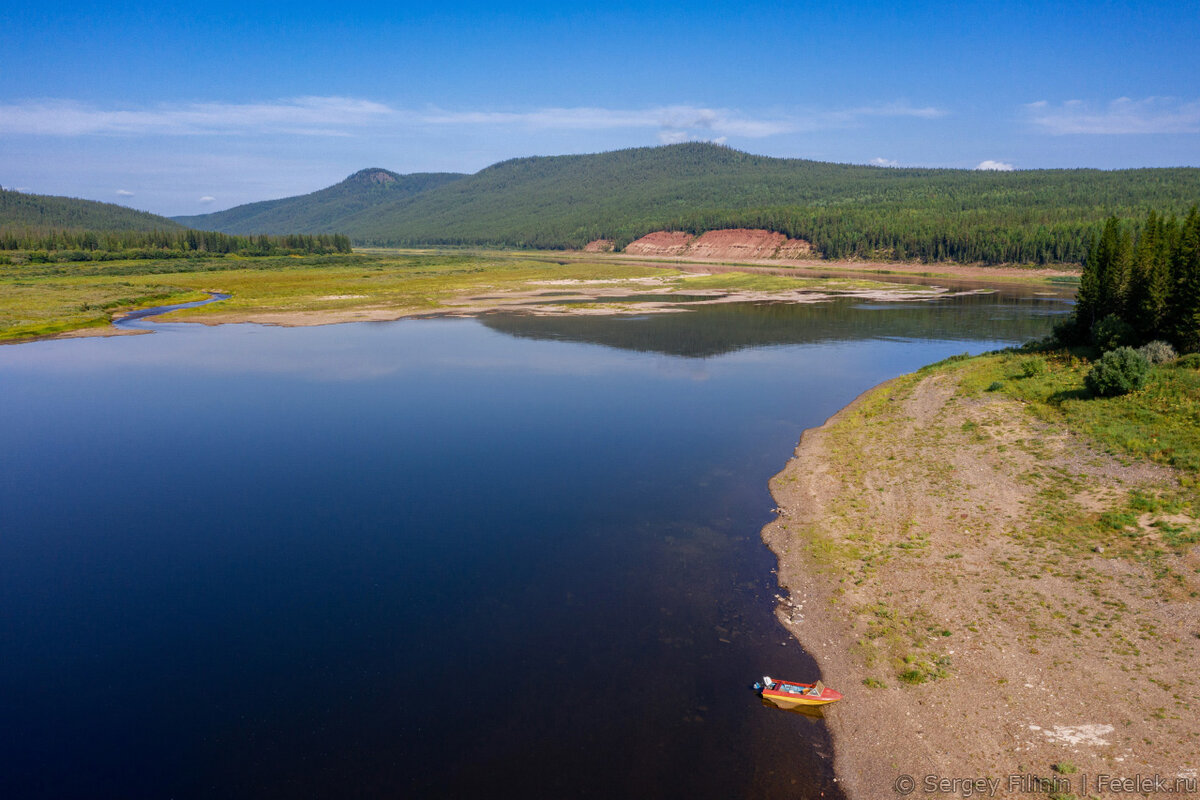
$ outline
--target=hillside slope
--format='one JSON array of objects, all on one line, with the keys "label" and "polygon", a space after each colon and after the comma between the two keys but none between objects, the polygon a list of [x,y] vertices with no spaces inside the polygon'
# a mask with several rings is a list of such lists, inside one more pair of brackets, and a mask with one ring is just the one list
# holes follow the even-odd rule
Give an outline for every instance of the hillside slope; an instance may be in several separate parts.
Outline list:
[{"label": "hillside slope", "polygon": [[420,173],[402,175],[380,168],[367,168],[354,174],[337,184],[306,195],[251,203],[211,214],[174,217],[177,222],[194,228],[241,234],[335,233],[345,231],[344,221],[366,210],[382,207],[392,201],[413,196],[464,177],[457,173]]},{"label": "hillside slope", "polygon": [[[654,230],[679,230],[694,234],[725,228],[765,229],[810,242],[822,256],[999,262],[1080,262],[1099,223],[1109,215],[1140,220],[1150,208],[1181,214],[1200,200],[1200,169],[1185,168],[1106,171],[1081,169],[998,172],[940,169],[897,169],[756,156],[713,144],[691,143],[586,155],[518,158],[418,192],[372,194],[357,208],[336,207],[342,216],[290,217],[288,229],[347,233],[359,244],[392,245],[442,244],[580,249],[593,239],[613,239],[617,249]],[[248,206],[219,214],[178,219],[187,223],[229,232],[253,232],[245,223]]]},{"label": "hillside slope", "polygon": [[57,229],[103,231],[152,231],[181,230],[183,226],[169,218],[115,204],[65,197],[40,195],[0,189],[0,231],[44,230]]}]

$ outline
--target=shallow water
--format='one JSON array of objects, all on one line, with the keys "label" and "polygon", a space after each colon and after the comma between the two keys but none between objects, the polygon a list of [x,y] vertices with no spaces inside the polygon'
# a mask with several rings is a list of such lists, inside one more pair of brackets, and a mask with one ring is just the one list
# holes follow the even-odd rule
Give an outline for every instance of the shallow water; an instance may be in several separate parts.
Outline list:
[{"label": "shallow water", "polygon": [[0,747],[0,796],[15,797],[800,797],[835,796],[821,721],[764,708],[748,687],[763,673],[800,680],[816,676],[813,664],[773,619],[773,558],[758,538],[773,505],[766,482],[788,459],[799,435],[874,383],[952,354],[985,350],[1044,333],[1060,302],[987,296],[917,304],[711,307],[662,316],[399,321],[296,329],[158,324],[153,335],[47,342],[0,348],[0,691],[5,705]]}]

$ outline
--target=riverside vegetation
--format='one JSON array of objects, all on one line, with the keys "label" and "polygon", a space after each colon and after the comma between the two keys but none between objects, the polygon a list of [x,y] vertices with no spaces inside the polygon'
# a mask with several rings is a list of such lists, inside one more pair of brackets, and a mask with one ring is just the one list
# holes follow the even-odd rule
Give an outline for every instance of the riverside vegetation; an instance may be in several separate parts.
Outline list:
[{"label": "riverside vegetation", "polygon": [[[173,313],[172,318],[206,322],[259,321],[292,324],[395,318],[412,314],[473,313],[495,307],[506,299],[527,304],[563,302],[563,295],[581,295],[559,311],[575,313],[645,308],[647,302],[671,303],[673,294],[693,300],[695,293],[730,293],[791,296],[798,292],[929,292],[927,287],[898,286],[859,278],[800,278],[726,272],[713,275],[697,275],[660,267],[603,262],[546,260],[502,253],[464,254],[428,252],[245,257],[235,253],[223,256],[198,254],[185,258],[0,264],[0,342],[107,327],[116,314],[140,307],[181,303],[204,298],[209,291],[232,295],[220,303]],[[590,308],[585,301],[592,295],[604,301],[604,309]]]},{"label": "riverside vegetation", "polygon": [[[75,330],[108,326],[116,313],[134,308],[203,299],[207,292],[230,293],[232,297],[220,304],[222,312],[277,311],[325,311],[374,303],[421,311],[436,310],[441,300],[475,289],[523,286],[531,280],[558,278],[626,278],[660,274],[662,270],[618,265],[563,266],[553,263],[453,255],[403,255],[383,256],[349,255],[246,257],[233,254],[223,257],[205,256],[183,259],[142,259],[95,262],[0,264],[0,340],[17,340]],[[193,317],[204,319],[207,307],[193,310]]]}]

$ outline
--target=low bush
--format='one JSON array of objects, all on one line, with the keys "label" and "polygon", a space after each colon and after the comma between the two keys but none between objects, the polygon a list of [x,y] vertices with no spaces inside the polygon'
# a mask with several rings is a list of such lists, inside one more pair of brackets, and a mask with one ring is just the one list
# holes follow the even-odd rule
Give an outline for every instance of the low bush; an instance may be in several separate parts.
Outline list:
[{"label": "low bush", "polygon": [[1046,363],[1044,359],[1039,357],[1024,358],[1020,362],[1021,374],[1026,378],[1031,378],[1043,374],[1046,370]]},{"label": "low bush", "polygon": [[1104,354],[1093,366],[1085,378],[1085,385],[1093,395],[1108,397],[1122,395],[1138,389],[1144,384],[1150,370],[1150,362],[1137,351],[1129,347],[1119,347]]},{"label": "low bush", "polygon": [[1200,369],[1200,353],[1192,353],[1179,358],[1173,365],[1179,368],[1196,369]]},{"label": "low bush", "polygon": [[1105,352],[1130,344],[1134,338],[1134,330],[1132,326],[1115,314],[1110,314],[1095,324],[1092,328],[1092,338],[1095,345]]},{"label": "low bush", "polygon": [[1157,340],[1144,345],[1136,350],[1151,364],[1159,364],[1174,362],[1178,356],[1175,350],[1168,342]]}]

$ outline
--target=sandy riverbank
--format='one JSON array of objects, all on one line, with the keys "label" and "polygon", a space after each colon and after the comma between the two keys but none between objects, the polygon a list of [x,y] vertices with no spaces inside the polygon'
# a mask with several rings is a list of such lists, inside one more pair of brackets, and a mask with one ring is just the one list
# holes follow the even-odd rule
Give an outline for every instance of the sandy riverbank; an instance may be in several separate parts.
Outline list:
[{"label": "sandy riverbank", "polygon": [[1029,267],[1009,265],[990,266],[949,262],[870,261],[846,259],[796,258],[747,259],[709,258],[698,256],[656,256],[625,253],[568,252],[572,257],[584,256],[592,260],[606,260],[627,263],[667,264],[678,267],[689,265],[734,268],[749,266],[764,270],[783,271],[787,269],[875,276],[894,275],[935,278],[950,278],[982,282],[1009,281],[1043,281],[1055,278],[1078,278],[1082,271],[1078,268],[1061,265],[1042,267]]},{"label": "sandy riverbank", "polygon": [[[1098,774],[1194,779],[1200,763],[1200,683],[1194,672],[1200,661],[1200,557],[1195,548],[1151,561],[1117,557],[1102,546],[1057,540],[1047,527],[1121,506],[1132,489],[1178,486],[1175,472],[1143,461],[1124,463],[1070,432],[1034,417],[1022,403],[998,393],[965,394],[953,365],[892,381],[867,393],[820,427],[805,432],[793,458],[770,484],[781,513],[762,533],[779,560],[779,582],[791,594],[777,609],[780,620],[818,661],[823,679],[846,695],[826,713],[835,748],[835,770],[849,800],[897,797],[897,781],[912,775],[916,794],[927,796],[925,777],[996,780],[994,797],[1105,795],[1096,785]],[[1142,518],[1144,546],[1162,546],[1161,531]],[[1175,523],[1194,528],[1197,520],[1175,516]],[[1164,565],[1180,578],[1163,578]],[[1039,776],[1058,784],[1032,784]]]},{"label": "sandy riverbank", "polygon": [[[931,301],[989,290],[985,289],[953,289],[936,285],[891,283],[885,280],[786,278],[770,289],[738,288],[735,281],[730,286],[713,288],[698,283],[712,275],[677,271],[664,276],[590,280],[570,279],[533,281],[517,289],[499,289],[448,297],[429,307],[382,303],[381,298],[368,295],[320,296],[303,300],[304,308],[228,308],[219,305],[207,307],[198,313],[193,309],[181,309],[153,317],[158,322],[196,322],[208,325],[251,323],[291,327],[313,326],[351,322],[388,321],[413,317],[468,317],[497,312],[517,313],[538,316],[599,316],[678,313],[700,306],[736,303],[818,303],[846,297],[866,302],[898,302]],[[91,328],[50,337],[115,335],[112,329]]]}]

